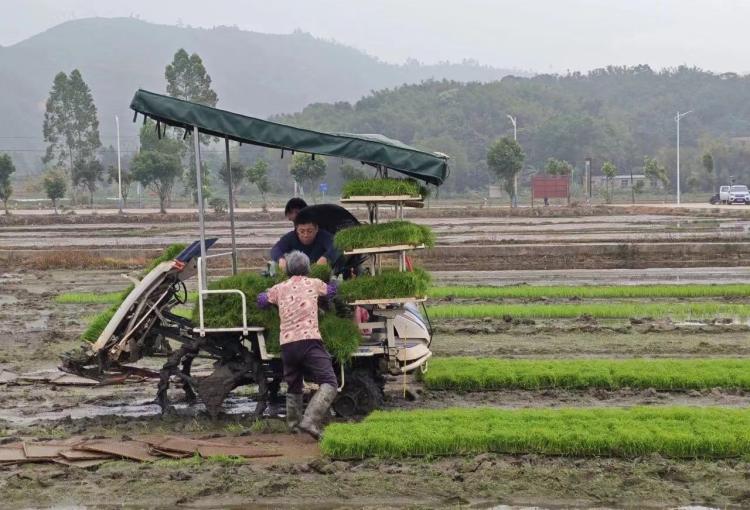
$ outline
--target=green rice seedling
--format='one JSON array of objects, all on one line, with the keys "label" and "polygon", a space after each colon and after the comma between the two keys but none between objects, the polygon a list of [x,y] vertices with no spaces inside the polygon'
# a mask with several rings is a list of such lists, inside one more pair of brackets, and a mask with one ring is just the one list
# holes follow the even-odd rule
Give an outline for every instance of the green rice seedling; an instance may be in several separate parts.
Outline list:
[{"label": "green rice seedling", "polygon": [[673,285],[619,285],[597,286],[507,286],[498,287],[462,286],[447,286],[430,288],[429,296],[433,298],[508,299],[559,298],[681,298],[726,297],[743,297],[750,296],[750,285],[744,284],[710,285],[695,284]]},{"label": "green rice seedling", "polygon": [[353,302],[359,300],[365,300],[412,297],[426,297],[430,279],[429,274],[422,270],[416,268],[410,272],[400,272],[396,270],[384,270],[378,275],[365,275],[342,282],[338,289],[338,296],[346,302]]},{"label": "green rice seedling", "polygon": [[109,293],[64,293],[55,297],[55,302],[59,304],[114,304],[120,302],[120,292],[113,292]]},{"label": "green rice seedling", "polygon": [[741,318],[750,317],[750,305],[740,304],[706,303],[613,303],[609,304],[591,303],[587,304],[472,304],[465,305],[455,304],[434,305],[429,308],[431,318],[442,319],[465,318],[499,318],[508,316],[522,318],[574,318],[585,315],[597,318],[663,317],[684,318],[736,317]]},{"label": "green rice seedling", "polygon": [[348,251],[356,249],[386,246],[407,245],[423,245],[430,247],[434,246],[435,236],[430,228],[405,221],[394,221],[389,223],[375,224],[365,224],[339,231],[334,238],[334,245],[341,251]]},{"label": "green rice seedling", "polygon": [[345,183],[342,188],[341,194],[343,198],[349,198],[355,196],[398,196],[407,195],[411,197],[427,197],[427,190],[416,181],[411,179],[379,178],[365,179],[352,180]]},{"label": "green rice seedling", "polygon": [[[61,304],[120,304],[123,300],[122,295],[122,291],[114,292],[98,294],[94,293],[62,293],[55,297],[55,302]],[[190,302],[195,302],[197,299],[197,292],[190,291],[192,292],[188,292],[187,301]]]},{"label": "green rice seedling", "polygon": [[575,389],[599,388],[618,389],[626,387],[635,388],[653,388],[657,390],[679,390],[702,389],[718,387],[732,389],[750,389],[750,359],[639,359],[509,360],[489,358],[452,357],[432,359],[429,369],[422,377],[427,388],[437,390],[482,391],[505,389],[523,389],[532,390],[558,388]]},{"label": "green rice seedling", "polygon": [[119,304],[115,304],[110,307],[101,313],[95,316],[81,335],[81,339],[87,342],[96,342],[96,341],[116,312],[119,307]]},{"label": "green rice seedling", "polygon": [[326,455],[336,458],[390,457],[468,455],[490,452],[513,454],[530,454],[579,456],[637,457],[656,454],[674,458],[697,458],[714,459],[750,455],[750,409],[665,407],[636,407],[626,409],[611,408],[581,409],[530,409],[510,410],[487,408],[374,412],[362,422],[330,424],[325,430],[321,447]]}]

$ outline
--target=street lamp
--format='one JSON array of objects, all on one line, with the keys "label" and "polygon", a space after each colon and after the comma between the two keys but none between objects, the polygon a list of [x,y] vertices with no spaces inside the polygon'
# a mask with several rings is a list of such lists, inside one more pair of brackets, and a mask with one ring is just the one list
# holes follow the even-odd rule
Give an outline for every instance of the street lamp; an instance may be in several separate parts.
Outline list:
[{"label": "street lamp", "polygon": [[118,195],[119,213],[123,213],[123,200],[122,189],[121,166],[120,136],[119,119],[117,115],[115,117],[116,124],[117,142],[117,154],[118,176]]},{"label": "street lamp", "polygon": [[676,165],[677,177],[677,204],[680,205],[680,119],[688,114],[692,113],[692,110],[682,113],[678,111],[675,117],[676,127],[677,130],[676,147],[677,152],[676,157],[677,161]]},{"label": "street lamp", "polygon": [[[515,208],[517,207],[517,174],[514,174],[513,188],[512,207]],[[507,113],[507,117],[511,122],[513,126],[514,137],[514,141],[518,142],[517,141],[517,118]]]}]

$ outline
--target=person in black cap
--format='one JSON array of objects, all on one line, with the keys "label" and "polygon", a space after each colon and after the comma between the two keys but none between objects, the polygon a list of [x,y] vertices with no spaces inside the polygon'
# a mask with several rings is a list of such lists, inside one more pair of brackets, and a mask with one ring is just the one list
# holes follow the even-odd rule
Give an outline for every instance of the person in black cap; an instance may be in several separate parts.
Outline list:
[{"label": "person in black cap", "polygon": [[297,215],[300,210],[307,207],[307,203],[303,199],[298,197],[293,197],[295,198],[290,199],[286,204],[284,213],[286,218],[290,221],[294,222]]}]

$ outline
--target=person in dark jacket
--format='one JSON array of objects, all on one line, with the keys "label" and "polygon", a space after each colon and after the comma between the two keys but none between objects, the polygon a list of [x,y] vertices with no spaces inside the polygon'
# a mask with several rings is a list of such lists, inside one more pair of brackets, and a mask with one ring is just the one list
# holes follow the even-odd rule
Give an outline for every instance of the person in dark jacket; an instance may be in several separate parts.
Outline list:
[{"label": "person in dark jacket", "polygon": [[299,251],[307,255],[312,263],[323,263],[332,264],[338,259],[338,254],[333,244],[333,236],[325,230],[320,229],[317,223],[307,218],[295,218],[295,229],[282,237],[273,247],[271,251],[271,259],[278,264],[282,271],[286,270],[287,262],[284,255],[293,251]]}]

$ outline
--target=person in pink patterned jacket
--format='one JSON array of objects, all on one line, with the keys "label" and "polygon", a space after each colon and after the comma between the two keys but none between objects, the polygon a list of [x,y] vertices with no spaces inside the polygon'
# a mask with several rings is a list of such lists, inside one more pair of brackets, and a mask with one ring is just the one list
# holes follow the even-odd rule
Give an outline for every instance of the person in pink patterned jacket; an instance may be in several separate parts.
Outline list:
[{"label": "person in pink patterned jacket", "polygon": [[[308,256],[299,251],[293,251],[284,255],[287,262],[286,270],[290,278],[274,286],[264,294],[259,295],[259,304],[263,305],[265,301],[278,306],[280,319],[280,342],[284,376],[287,386],[287,423],[292,430],[298,429],[308,433],[317,439],[321,436],[320,425],[337,395],[337,381],[330,354],[326,351],[318,325],[318,301],[320,297],[328,296],[335,292],[335,288],[318,279],[309,277],[310,263]],[[303,379],[319,384],[319,389],[312,398],[303,416]]]}]

